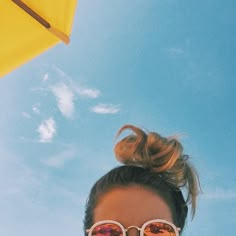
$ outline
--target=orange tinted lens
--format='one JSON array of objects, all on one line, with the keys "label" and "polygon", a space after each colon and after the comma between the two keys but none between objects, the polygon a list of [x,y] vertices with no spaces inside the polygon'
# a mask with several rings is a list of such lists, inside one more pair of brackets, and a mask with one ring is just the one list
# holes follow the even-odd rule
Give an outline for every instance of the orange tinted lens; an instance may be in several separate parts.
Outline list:
[{"label": "orange tinted lens", "polygon": [[144,235],[147,236],[176,236],[176,234],[174,228],[170,225],[166,223],[158,222],[154,222],[147,225],[144,230]]},{"label": "orange tinted lens", "polygon": [[118,225],[111,223],[104,223],[106,224],[102,224],[97,226],[93,229],[92,234],[94,236],[123,236],[122,233],[122,229]]}]

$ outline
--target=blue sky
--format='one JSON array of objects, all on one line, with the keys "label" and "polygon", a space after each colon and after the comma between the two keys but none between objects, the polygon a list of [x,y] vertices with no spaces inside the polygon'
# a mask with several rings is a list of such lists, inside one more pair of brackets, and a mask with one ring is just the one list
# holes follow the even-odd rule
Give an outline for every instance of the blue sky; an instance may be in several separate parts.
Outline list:
[{"label": "blue sky", "polygon": [[236,39],[235,20],[235,1],[191,0],[156,0],[114,1],[100,0],[88,1],[80,0],[77,8],[70,45],[59,44],[0,80],[0,131],[0,235],[10,236],[21,235],[27,236],[56,235],[81,235],[84,206],[89,189],[95,180],[111,168],[119,164],[115,161],[112,151],[115,133],[122,124],[130,123],[165,135],[184,134],[181,139],[188,154],[199,171],[203,192],[200,197],[196,216],[192,222],[189,219],[184,235],[193,236],[205,235],[210,236],[229,234],[236,223],[236,206],[235,141],[236,126],[235,91],[236,86],[235,73],[235,43]]}]

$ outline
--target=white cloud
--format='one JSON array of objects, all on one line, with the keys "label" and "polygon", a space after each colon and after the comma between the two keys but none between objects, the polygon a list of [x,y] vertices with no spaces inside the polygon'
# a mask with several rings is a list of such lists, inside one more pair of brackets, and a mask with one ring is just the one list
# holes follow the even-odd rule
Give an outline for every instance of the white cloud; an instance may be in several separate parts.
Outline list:
[{"label": "white cloud", "polygon": [[75,155],[75,151],[73,150],[68,150],[64,151],[54,156],[50,157],[49,158],[45,160],[41,160],[42,163],[50,167],[58,168],[63,167],[66,163],[67,162],[73,159],[74,159]]},{"label": "white cloud", "polygon": [[209,190],[205,192],[203,192],[202,197],[203,199],[214,200],[236,200],[236,189],[229,189],[217,188],[213,190]]},{"label": "white cloud", "polygon": [[54,65],[51,67],[62,77],[66,76],[66,74],[63,70],[58,67]]},{"label": "white cloud", "polygon": [[181,48],[177,48],[171,47],[173,48],[170,48],[167,50],[168,54],[171,58],[176,58],[178,56],[182,55],[184,52],[185,51]]},{"label": "white cloud", "polygon": [[55,96],[57,100],[57,104],[60,111],[65,117],[70,118],[73,116],[74,110],[74,95],[71,89],[64,83],[59,83],[51,88],[51,90]]},{"label": "white cloud", "polygon": [[75,91],[79,96],[90,98],[96,98],[100,96],[101,94],[100,90],[92,88],[89,88],[79,87],[74,83],[74,79],[73,81],[70,76],[66,74],[63,70],[54,65],[52,67],[63,80],[64,81],[66,81],[70,86],[71,90]]},{"label": "white cloud", "polygon": [[115,114],[119,112],[120,111],[120,107],[119,105],[107,104],[99,104],[91,108],[91,111],[99,114]]},{"label": "white cloud", "polygon": [[101,93],[98,89],[84,88],[76,88],[76,92],[81,96],[91,98],[95,98],[99,97]]},{"label": "white cloud", "polygon": [[40,126],[39,126],[37,131],[39,132],[40,138],[40,142],[44,143],[48,143],[51,142],[56,133],[56,124],[53,118],[50,118],[46,120],[41,123]]},{"label": "white cloud", "polygon": [[28,119],[32,118],[31,117],[30,114],[29,114],[26,112],[22,112],[22,116]]},{"label": "white cloud", "polygon": [[49,74],[47,73],[46,72],[43,76],[43,81],[47,81],[49,77]]},{"label": "white cloud", "polygon": [[35,114],[40,114],[39,104],[36,104],[32,106],[32,109]]}]

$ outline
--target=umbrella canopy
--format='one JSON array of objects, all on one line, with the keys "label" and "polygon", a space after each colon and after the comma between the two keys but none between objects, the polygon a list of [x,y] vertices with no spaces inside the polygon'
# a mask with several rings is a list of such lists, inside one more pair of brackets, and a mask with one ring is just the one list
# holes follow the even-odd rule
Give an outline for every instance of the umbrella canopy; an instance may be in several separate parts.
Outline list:
[{"label": "umbrella canopy", "polygon": [[76,7],[77,0],[22,0],[0,0],[1,5],[0,10],[0,78],[19,66],[61,41],[67,44],[69,43],[69,38],[71,31],[74,14]]}]

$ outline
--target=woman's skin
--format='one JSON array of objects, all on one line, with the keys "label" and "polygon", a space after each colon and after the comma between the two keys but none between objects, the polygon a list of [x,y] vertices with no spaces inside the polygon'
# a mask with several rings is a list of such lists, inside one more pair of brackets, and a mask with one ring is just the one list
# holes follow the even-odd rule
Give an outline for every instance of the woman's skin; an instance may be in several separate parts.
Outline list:
[{"label": "woman's skin", "polygon": [[[171,211],[169,207],[165,202],[158,194],[153,191],[142,186],[136,185],[131,186],[123,187],[116,187],[112,189],[100,197],[97,206],[94,211],[94,223],[103,220],[114,220],[119,222],[126,228],[130,226],[136,226],[141,227],[146,221],[154,219],[163,219],[173,223]],[[135,228],[131,228],[128,232],[128,236],[139,236],[139,231]]]}]

